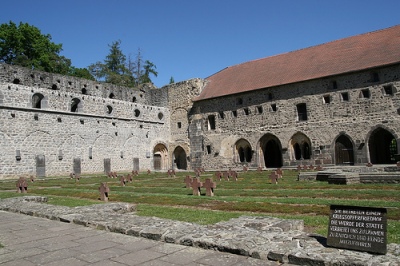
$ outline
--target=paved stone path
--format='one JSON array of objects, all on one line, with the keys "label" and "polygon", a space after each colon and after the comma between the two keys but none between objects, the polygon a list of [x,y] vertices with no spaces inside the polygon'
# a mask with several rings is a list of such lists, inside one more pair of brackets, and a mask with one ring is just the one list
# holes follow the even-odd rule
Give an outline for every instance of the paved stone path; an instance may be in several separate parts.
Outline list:
[{"label": "paved stone path", "polygon": [[94,266],[119,265],[168,266],[177,265],[186,265],[190,266],[201,265],[214,265],[218,266],[227,265],[279,265],[274,262],[268,262],[248,257],[215,251],[168,243],[104,231],[68,223],[14,213],[0,211],[0,242],[4,247],[0,249],[0,266],[28,266],[32,265],[59,266],[67,265],[71,266],[90,265]]},{"label": "paved stone path", "polygon": [[[0,264],[5,261],[11,265],[21,265],[18,260],[22,260],[29,265],[52,265],[54,261],[65,260],[65,262],[57,262],[57,266],[67,264],[70,259],[73,265],[216,265],[306,265],[349,266],[375,265],[400,266],[400,245],[389,243],[387,255],[379,255],[327,247],[325,237],[303,233],[303,220],[285,220],[269,217],[243,217],[207,226],[151,217],[143,217],[135,214],[135,205],[124,203],[111,203],[72,208],[45,204],[47,197],[26,196],[0,200],[0,242],[7,247],[0,249]],[[55,221],[50,221],[36,217],[46,218]],[[7,212],[22,213],[15,214]]]}]

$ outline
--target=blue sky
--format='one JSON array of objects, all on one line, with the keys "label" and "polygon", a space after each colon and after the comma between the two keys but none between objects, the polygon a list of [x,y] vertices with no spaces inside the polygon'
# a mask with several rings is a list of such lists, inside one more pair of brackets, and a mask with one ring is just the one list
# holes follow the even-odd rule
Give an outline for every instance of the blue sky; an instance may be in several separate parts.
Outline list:
[{"label": "blue sky", "polygon": [[172,76],[176,82],[193,78],[205,78],[226,67],[252,60],[300,49],[351,36],[385,28],[400,24],[400,0],[383,0],[379,1],[365,0],[183,0],[113,0],[14,0],[1,2],[0,24],[12,21],[16,23],[25,22],[40,29],[43,34],[51,34],[53,42],[63,44],[63,50],[61,54],[72,60],[72,66],[84,68],[97,61],[103,61],[109,50],[108,44],[120,39],[123,54],[135,56],[140,47],[143,59],[153,62],[157,66],[158,76],[151,79],[158,88],[168,84]]}]

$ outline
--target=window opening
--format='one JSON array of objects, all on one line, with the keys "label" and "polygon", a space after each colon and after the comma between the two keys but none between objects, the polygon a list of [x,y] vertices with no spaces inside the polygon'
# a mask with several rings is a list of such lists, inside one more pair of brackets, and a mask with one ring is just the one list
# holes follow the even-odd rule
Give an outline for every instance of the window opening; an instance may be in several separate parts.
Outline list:
[{"label": "window opening", "polygon": [[277,111],[277,107],[276,104],[271,104],[271,108],[272,112],[276,112]]},{"label": "window opening", "polygon": [[349,101],[349,93],[347,92],[343,92],[342,94],[341,92],[341,97],[342,101]]},{"label": "window opening", "polygon": [[208,118],[208,130],[215,130],[215,116],[213,115],[209,115]]},{"label": "window opening", "polygon": [[361,90],[361,98],[370,98],[371,97],[369,89],[365,89]]},{"label": "window opening", "polygon": [[42,107],[42,101],[44,97],[42,94],[38,93],[37,93],[32,96],[32,108],[34,108],[41,109]]},{"label": "window opening", "polygon": [[297,108],[297,117],[298,121],[304,121],[308,120],[307,115],[307,110],[306,105],[305,103],[301,103],[296,106]]},{"label": "window opening", "polygon": [[237,117],[237,111],[235,110],[233,111],[232,112],[233,117]]},{"label": "window opening", "polygon": [[113,111],[113,110],[112,106],[108,105],[107,106],[107,114],[111,114]]},{"label": "window opening", "polygon": [[73,98],[75,99],[72,99],[71,104],[71,112],[78,112],[79,108],[78,109],[80,102],[81,101],[77,98]]},{"label": "window opening", "polygon": [[182,123],[181,122],[177,122],[177,127],[180,128],[182,127]]},{"label": "window opening", "polygon": [[392,85],[385,85],[387,86],[383,86],[384,92],[385,95],[392,96],[394,94],[393,87]]},{"label": "window opening", "polygon": [[211,145],[207,145],[206,148],[207,150],[207,154],[211,154]]},{"label": "window opening", "polygon": [[249,115],[250,113],[249,108],[244,108],[244,111],[245,115]]},{"label": "window opening", "polygon": [[140,110],[136,109],[135,108],[134,113],[135,117],[139,117],[140,113]]},{"label": "window opening", "polygon": [[225,117],[224,112],[222,111],[219,112],[219,117],[222,119],[226,118]]},{"label": "window opening", "polygon": [[262,114],[263,112],[263,107],[262,106],[258,106],[256,107],[258,114]]},{"label": "window opening", "polygon": [[325,95],[324,97],[323,95],[323,100],[325,104],[329,104],[331,101],[330,95]]}]

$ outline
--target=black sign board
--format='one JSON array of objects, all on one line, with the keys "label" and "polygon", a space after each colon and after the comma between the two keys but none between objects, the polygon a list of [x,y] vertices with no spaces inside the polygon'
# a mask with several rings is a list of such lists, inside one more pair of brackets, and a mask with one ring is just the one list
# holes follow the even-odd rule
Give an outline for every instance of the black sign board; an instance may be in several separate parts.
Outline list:
[{"label": "black sign board", "polygon": [[369,252],[379,254],[386,254],[387,250],[387,212],[386,208],[376,208],[352,206],[331,205],[330,210],[330,215],[327,242],[328,246]]}]

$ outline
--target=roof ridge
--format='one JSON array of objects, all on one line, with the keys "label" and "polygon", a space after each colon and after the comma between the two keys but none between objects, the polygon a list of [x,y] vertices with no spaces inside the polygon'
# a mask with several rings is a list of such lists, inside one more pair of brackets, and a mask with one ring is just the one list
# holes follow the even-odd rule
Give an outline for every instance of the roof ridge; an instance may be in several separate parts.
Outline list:
[{"label": "roof ridge", "polygon": [[398,25],[391,26],[387,28],[375,30],[370,32],[366,32],[359,34],[329,41],[322,43],[302,48],[295,50],[284,52],[277,54],[247,61],[226,67],[218,71],[213,74],[208,76],[207,78],[212,76],[229,68],[230,68],[246,64],[250,64],[250,63],[264,60],[270,58],[272,58],[301,51],[333,43],[341,41],[352,38],[361,37],[361,36],[375,34],[379,32],[386,31],[393,28],[398,27],[400,27],[400,24],[396,24]]}]

